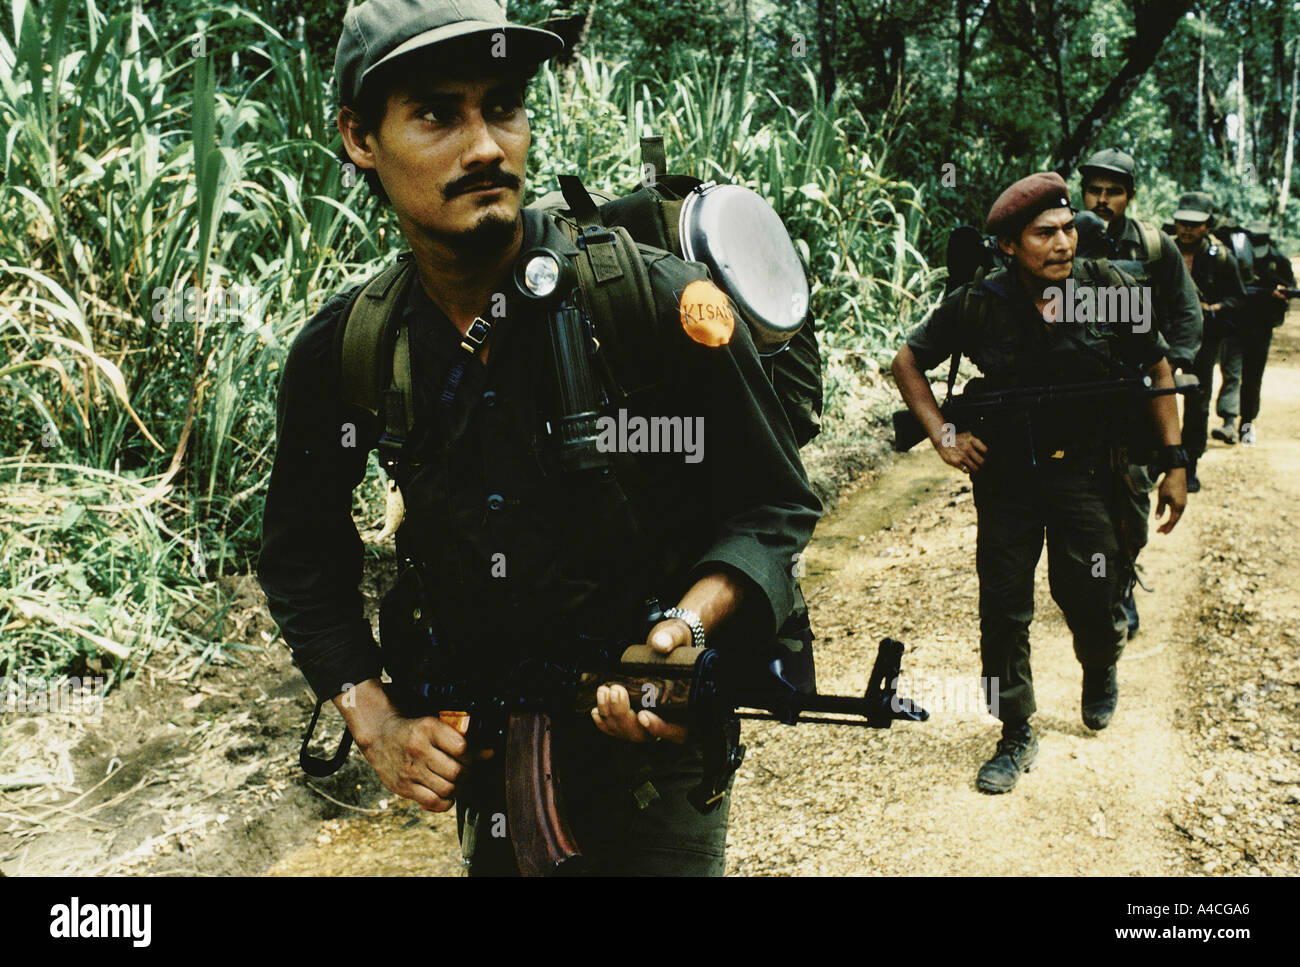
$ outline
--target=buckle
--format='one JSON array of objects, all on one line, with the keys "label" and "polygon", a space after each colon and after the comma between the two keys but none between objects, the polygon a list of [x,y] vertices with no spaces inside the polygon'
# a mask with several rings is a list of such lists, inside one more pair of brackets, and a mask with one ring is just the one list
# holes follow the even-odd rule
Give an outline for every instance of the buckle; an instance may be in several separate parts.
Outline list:
[{"label": "buckle", "polygon": [[467,331],[461,343],[461,348],[471,355],[477,355],[491,331],[491,325],[480,317],[475,319]]},{"label": "buckle", "polygon": [[591,244],[614,243],[615,239],[613,232],[606,228],[597,226],[592,226],[580,232],[576,240],[579,248],[585,249]]}]

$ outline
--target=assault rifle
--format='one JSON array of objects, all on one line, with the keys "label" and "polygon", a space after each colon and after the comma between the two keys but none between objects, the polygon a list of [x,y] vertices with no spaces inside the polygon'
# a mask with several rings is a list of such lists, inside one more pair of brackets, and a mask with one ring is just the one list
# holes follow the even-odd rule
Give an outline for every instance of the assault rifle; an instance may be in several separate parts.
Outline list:
[{"label": "assault rifle", "polygon": [[504,749],[508,824],[521,874],[533,876],[572,872],[581,861],[581,851],[565,818],[560,780],[552,767],[551,719],[590,711],[600,685],[619,684],[626,688],[634,711],[645,707],[666,720],[689,725],[704,745],[704,777],[687,798],[702,814],[717,809],[746,751],[740,740],[739,718],[773,720],[792,725],[804,722],[888,729],[895,720],[926,721],[930,713],[895,692],[904,645],[891,639],[881,640],[867,690],[862,697],[800,692],[785,679],[779,659],[760,674],[743,679],[736,661],[714,649],[678,648],[666,657],[645,645],[629,646],[613,666],[576,668],[543,659],[527,660],[509,671],[435,684],[385,685],[402,715],[438,715],[452,723],[463,713],[470,715],[466,738],[473,746]]},{"label": "assault rifle", "polygon": [[[1246,292],[1248,296],[1270,295],[1279,289],[1263,286],[1246,286]],[[1281,288],[1280,290],[1286,299],[1300,298],[1300,288]]]},{"label": "assault rifle", "polygon": [[[1135,401],[1140,398],[1189,393],[1200,385],[1196,376],[1175,373],[1173,387],[1155,388],[1149,376],[1120,378],[1058,385],[995,390],[968,391],[950,398],[939,408],[946,424],[951,424],[955,433],[966,431],[978,433],[991,418],[1021,417],[1028,437],[1031,463],[1036,464],[1032,425],[1034,413],[1051,409],[1061,410],[1114,402]],[[911,410],[907,409],[893,413],[894,451],[905,452],[926,438],[927,434]]]}]

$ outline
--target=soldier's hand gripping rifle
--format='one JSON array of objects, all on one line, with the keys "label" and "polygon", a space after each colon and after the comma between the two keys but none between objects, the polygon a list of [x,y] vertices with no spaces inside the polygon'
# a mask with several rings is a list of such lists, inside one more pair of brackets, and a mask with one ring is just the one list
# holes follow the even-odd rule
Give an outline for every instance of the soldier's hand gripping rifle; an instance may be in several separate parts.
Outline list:
[{"label": "soldier's hand gripping rifle", "polygon": [[[1139,401],[1143,398],[1188,393],[1199,387],[1199,380],[1193,374],[1174,374],[1174,387],[1155,387],[1149,376],[1121,378],[1075,383],[996,390],[969,391],[954,396],[939,408],[946,424],[951,424],[951,433],[972,432],[978,434],[988,420],[995,418],[1003,422],[1009,417],[1018,417],[1028,432],[1032,452],[1032,422],[1034,414],[1051,409],[1059,410]],[[927,434],[911,410],[900,410],[893,414],[894,450],[904,453],[926,438]]]},{"label": "soldier's hand gripping rifle", "polygon": [[581,861],[581,850],[565,819],[560,781],[552,765],[551,719],[564,715],[588,716],[600,685],[618,684],[627,689],[634,710],[647,707],[666,720],[688,725],[704,746],[704,776],[687,798],[703,814],[717,809],[746,751],[740,740],[739,718],[889,729],[894,720],[926,721],[930,713],[896,694],[903,644],[888,638],[880,643],[866,693],[859,697],[800,692],[785,679],[779,659],[756,675],[714,649],[678,648],[666,657],[645,645],[628,646],[616,664],[593,662],[594,667],[571,668],[552,661],[528,660],[503,675],[473,677],[439,683],[393,684],[388,692],[403,715],[441,715],[447,722],[469,713],[467,740],[474,746],[504,748],[508,826],[521,873],[536,876],[572,871]]}]

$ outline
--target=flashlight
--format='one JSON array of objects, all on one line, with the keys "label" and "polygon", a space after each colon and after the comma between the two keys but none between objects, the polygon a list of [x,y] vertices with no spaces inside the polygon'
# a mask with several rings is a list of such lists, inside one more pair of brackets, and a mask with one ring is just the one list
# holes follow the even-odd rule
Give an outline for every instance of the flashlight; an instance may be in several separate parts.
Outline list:
[{"label": "flashlight", "polygon": [[597,345],[587,321],[573,296],[577,281],[577,272],[570,258],[544,247],[531,250],[517,259],[513,273],[516,286],[522,295],[545,308],[548,314],[551,349],[555,367],[560,408],[558,423],[561,463],[567,471],[594,471],[603,475],[612,472],[612,456],[599,449],[596,427],[602,402],[589,360]]}]

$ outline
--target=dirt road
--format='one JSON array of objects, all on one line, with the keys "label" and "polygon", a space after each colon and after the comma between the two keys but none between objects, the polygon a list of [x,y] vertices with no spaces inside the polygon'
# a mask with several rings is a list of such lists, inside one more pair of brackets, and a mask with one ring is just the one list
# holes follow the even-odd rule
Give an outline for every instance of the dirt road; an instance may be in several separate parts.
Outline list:
[{"label": "dirt road", "polygon": [[[1276,336],[1265,383],[1259,445],[1250,449],[1213,443],[1200,468],[1205,486],[1172,536],[1155,536],[1142,561],[1151,594],[1137,592],[1143,627],[1120,663],[1120,709],[1109,729],[1093,734],[1079,720],[1080,672],[1040,563],[1033,642],[1041,750],[1036,767],[1009,796],[987,797],[974,789],[974,773],[995,744],[999,726],[977,704],[978,648],[973,508],[967,482],[920,448],[847,496],[819,527],[806,559],[822,691],[860,692],[879,639],[887,634],[907,643],[902,690],[931,707],[932,720],[884,731],[746,723],[748,754],[734,793],[727,871],[741,875],[892,874],[896,875],[1300,873],[1300,639],[1300,567],[1294,553],[1300,510],[1300,312]],[[459,868],[453,817],[429,815],[381,790],[358,755],[334,781],[311,783],[295,771],[296,729],[307,703],[297,674],[278,653],[265,664],[223,671],[198,701],[136,685],[111,696],[104,723],[94,727],[16,723],[9,736],[58,734],[74,781],[47,799],[12,791],[0,795],[10,826],[0,830],[0,872],[253,872],[326,875],[455,873]],[[124,767],[104,781],[104,763],[117,755]]]}]

